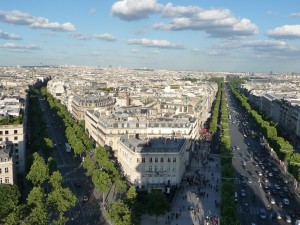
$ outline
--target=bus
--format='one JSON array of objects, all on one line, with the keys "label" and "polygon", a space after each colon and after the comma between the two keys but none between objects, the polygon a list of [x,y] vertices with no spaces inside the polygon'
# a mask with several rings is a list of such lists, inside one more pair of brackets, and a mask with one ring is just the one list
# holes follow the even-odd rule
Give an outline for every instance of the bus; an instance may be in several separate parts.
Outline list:
[{"label": "bus", "polygon": [[69,143],[65,143],[66,152],[71,152],[71,145],[70,147]]}]

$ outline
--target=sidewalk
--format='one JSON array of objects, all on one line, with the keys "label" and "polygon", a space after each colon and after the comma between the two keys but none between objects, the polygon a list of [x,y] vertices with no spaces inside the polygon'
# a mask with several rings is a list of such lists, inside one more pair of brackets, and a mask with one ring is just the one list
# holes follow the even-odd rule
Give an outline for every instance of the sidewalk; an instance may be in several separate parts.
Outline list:
[{"label": "sidewalk", "polygon": [[205,221],[206,216],[219,218],[220,214],[220,208],[216,207],[216,203],[220,203],[220,181],[221,183],[220,174],[220,157],[209,157],[210,144],[206,143],[201,143],[198,150],[193,155],[190,168],[186,173],[187,174],[192,175],[193,178],[188,180],[183,180],[178,190],[173,199],[170,212],[163,216],[159,216],[156,221],[155,216],[143,215],[141,225],[150,225],[155,224],[160,225],[164,225],[168,224],[173,225],[199,225],[206,224]]}]

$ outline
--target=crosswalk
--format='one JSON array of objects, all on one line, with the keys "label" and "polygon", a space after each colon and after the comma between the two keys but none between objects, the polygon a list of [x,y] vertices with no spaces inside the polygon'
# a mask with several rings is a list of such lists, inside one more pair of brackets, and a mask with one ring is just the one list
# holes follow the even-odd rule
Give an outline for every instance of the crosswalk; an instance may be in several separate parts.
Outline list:
[{"label": "crosswalk", "polygon": [[249,211],[244,211],[246,210],[242,207],[244,206],[237,206],[237,211],[238,213],[242,213],[254,215],[258,215],[260,210],[260,208],[258,207],[249,207]]}]

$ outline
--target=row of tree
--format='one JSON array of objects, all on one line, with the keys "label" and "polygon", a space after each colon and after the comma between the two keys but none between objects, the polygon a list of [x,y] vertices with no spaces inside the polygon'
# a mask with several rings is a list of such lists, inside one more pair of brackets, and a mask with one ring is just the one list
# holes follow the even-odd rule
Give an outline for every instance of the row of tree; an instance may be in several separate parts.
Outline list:
[{"label": "row of tree", "polygon": [[33,155],[34,159],[29,172],[25,178],[30,181],[33,186],[26,200],[28,204],[20,204],[20,193],[17,186],[9,184],[0,184],[0,222],[9,225],[27,224],[31,225],[35,225],[39,224],[44,225],[54,224],[61,225],[65,224],[69,220],[65,216],[66,212],[75,205],[77,200],[74,194],[67,188],[62,188],[62,182],[63,178],[57,169],[53,160],[49,159],[47,163],[45,161],[36,151]]},{"label": "row of tree", "polygon": [[215,134],[218,128],[219,113],[220,109],[221,95],[221,91],[220,86],[221,80],[219,79],[209,80],[218,84],[218,91],[216,96],[216,100],[214,102],[211,118],[211,120],[209,126],[209,132],[213,135]]},{"label": "row of tree", "polygon": [[133,223],[138,224],[141,218],[133,215],[140,215],[140,213],[134,213],[140,208],[134,208],[128,203],[132,201],[127,201],[125,197],[129,195],[134,189],[128,189],[128,185],[121,176],[113,161],[114,156],[103,147],[98,147],[93,150],[93,144],[85,132],[83,123],[77,124],[76,122],[71,116],[64,105],[63,105],[56,99],[52,95],[48,93],[46,87],[42,88],[42,93],[49,104],[51,111],[56,114],[60,124],[63,124],[65,131],[65,135],[76,155],[86,155],[83,163],[83,167],[86,171],[86,175],[90,177],[97,190],[102,193],[103,205],[104,207],[105,195],[112,187],[116,187],[116,191],[118,195],[119,200],[111,202],[107,207],[108,216],[114,224],[121,224],[128,225]]},{"label": "row of tree", "polygon": [[231,141],[230,137],[228,121],[227,100],[225,89],[224,82],[219,84],[219,88],[221,93],[221,100],[220,121],[221,127],[220,144],[221,166],[221,176],[222,180],[221,185],[221,197],[220,212],[221,216],[220,225],[236,225],[240,224],[237,217],[237,211],[236,206],[234,200],[234,180],[235,176],[232,164],[232,156],[230,152]]},{"label": "row of tree", "polygon": [[293,151],[293,146],[287,141],[283,138],[279,136],[276,125],[271,121],[264,119],[262,115],[251,107],[246,96],[238,90],[239,82],[231,81],[230,86],[233,93],[239,102],[246,110],[256,124],[260,131],[266,139],[270,146],[276,153],[279,159],[284,162],[289,164],[288,170],[294,176],[297,181],[300,181],[300,154]]}]

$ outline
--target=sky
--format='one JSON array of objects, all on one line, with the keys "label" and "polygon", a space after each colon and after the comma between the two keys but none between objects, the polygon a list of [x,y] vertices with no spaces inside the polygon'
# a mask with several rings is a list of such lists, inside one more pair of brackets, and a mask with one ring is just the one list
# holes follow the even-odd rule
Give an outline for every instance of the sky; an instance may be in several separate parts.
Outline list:
[{"label": "sky", "polygon": [[116,1],[106,0],[53,0],[49,1],[27,0],[1,0],[0,5],[0,66],[33,65],[81,65],[106,67],[147,68],[155,69],[240,72],[300,72],[300,2],[296,0],[254,0],[248,1],[226,0],[125,0]]}]

